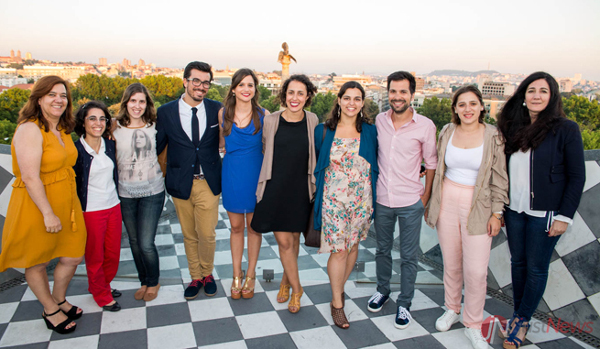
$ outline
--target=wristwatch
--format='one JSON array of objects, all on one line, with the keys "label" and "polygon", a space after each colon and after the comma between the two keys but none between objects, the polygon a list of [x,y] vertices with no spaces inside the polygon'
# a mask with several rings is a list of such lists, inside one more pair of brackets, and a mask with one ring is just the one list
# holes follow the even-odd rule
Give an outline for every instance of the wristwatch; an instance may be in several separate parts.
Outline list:
[{"label": "wristwatch", "polygon": [[501,213],[494,213],[491,215],[499,220],[501,220],[503,216],[503,214]]}]

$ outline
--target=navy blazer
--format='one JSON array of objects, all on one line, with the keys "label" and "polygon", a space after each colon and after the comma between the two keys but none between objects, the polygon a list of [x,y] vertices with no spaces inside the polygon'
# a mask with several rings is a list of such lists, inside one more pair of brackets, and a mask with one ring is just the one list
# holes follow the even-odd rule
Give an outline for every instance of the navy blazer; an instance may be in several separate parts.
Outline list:
[{"label": "navy blazer", "polygon": [[[93,156],[87,152],[80,140],[78,140],[74,143],[79,154],[78,155],[76,163],[73,167],[76,175],[76,180],[77,194],[81,203],[82,209],[84,212],[86,211],[88,190],[89,177]],[[114,162],[113,178],[118,195],[118,171],[116,157],[116,144],[114,140],[105,139],[105,154]]]},{"label": "navy blazer", "polygon": [[197,149],[184,131],[181,124],[179,112],[179,99],[170,102],[158,108],[156,125],[157,133],[157,153],[160,154],[168,144],[165,183],[167,192],[174,197],[183,200],[189,199],[193,182],[194,167],[197,159],[201,167],[206,180],[213,194],[218,196],[221,192],[221,172],[222,162],[219,152],[219,136],[218,113],[222,103],[204,98],[203,101],[206,112],[206,128]]},{"label": "navy blazer", "polygon": [[[557,215],[573,218],[580,201],[585,181],[585,165],[582,138],[578,124],[564,117],[553,129],[549,131],[541,144],[530,152],[530,210],[557,211]],[[510,155],[507,155],[507,169],[510,161]]]},{"label": "navy blazer", "polygon": [[[323,140],[323,130],[324,124],[320,124],[315,127],[314,135],[317,160],[315,171],[316,183],[316,189],[314,205],[314,230],[321,230],[322,218],[323,192],[324,188],[325,172],[330,163],[330,153],[336,130],[326,129],[326,134]],[[376,125],[365,124],[363,121],[359,150],[358,154],[366,160],[371,166],[371,181],[372,189],[373,209],[375,209],[376,197],[376,185],[379,171],[377,162],[378,146]],[[372,217],[374,217],[374,211]]]}]

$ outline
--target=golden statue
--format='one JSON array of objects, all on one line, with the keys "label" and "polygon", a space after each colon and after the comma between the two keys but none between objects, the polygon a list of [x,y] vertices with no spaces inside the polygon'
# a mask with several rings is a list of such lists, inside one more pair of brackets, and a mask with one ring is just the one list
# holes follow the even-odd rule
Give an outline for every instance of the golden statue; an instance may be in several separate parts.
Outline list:
[{"label": "golden statue", "polygon": [[279,54],[278,58],[278,62],[283,64],[285,62],[288,64],[290,64],[290,59],[297,63],[296,59],[290,54],[289,53],[289,48],[287,43],[285,41],[282,45],[283,51],[280,51]]}]

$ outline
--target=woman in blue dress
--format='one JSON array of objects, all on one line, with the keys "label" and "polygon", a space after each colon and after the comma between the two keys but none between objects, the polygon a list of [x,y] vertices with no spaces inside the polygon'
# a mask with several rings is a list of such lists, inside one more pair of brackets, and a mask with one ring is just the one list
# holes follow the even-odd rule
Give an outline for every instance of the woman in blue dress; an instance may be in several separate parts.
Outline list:
[{"label": "woman in blue dress", "polygon": [[[252,70],[245,68],[237,71],[232,78],[232,83],[224,102],[224,107],[219,112],[219,123],[221,131],[221,139],[220,146],[225,148],[222,171],[222,191],[223,205],[226,210],[230,220],[231,226],[230,246],[232,255],[233,271],[233,280],[231,288],[231,299],[248,298],[253,298],[256,273],[255,270],[262,240],[262,236],[254,231],[250,226],[256,202],[256,192],[259,175],[263,160],[262,145],[262,127],[265,110],[259,106],[258,79]],[[248,232],[248,266],[245,280],[242,287],[242,259],[244,248],[244,231],[246,227]]]}]

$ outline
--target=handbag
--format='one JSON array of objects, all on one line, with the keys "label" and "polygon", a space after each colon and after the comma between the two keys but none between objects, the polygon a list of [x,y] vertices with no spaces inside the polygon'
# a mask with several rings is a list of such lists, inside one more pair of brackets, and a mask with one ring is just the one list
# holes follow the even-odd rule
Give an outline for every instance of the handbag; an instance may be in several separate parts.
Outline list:
[{"label": "handbag", "polygon": [[[305,241],[305,246],[312,247],[320,248],[321,238],[321,231],[314,229],[314,212],[315,198],[311,202],[311,208],[307,225],[303,233]],[[326,133],[326,127],[327,126],[323,125],[323,136],[322,141],[323,143]]]}]

